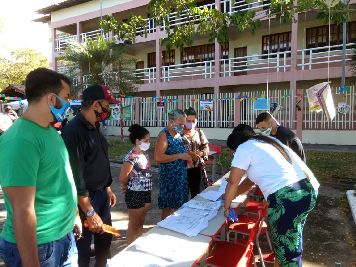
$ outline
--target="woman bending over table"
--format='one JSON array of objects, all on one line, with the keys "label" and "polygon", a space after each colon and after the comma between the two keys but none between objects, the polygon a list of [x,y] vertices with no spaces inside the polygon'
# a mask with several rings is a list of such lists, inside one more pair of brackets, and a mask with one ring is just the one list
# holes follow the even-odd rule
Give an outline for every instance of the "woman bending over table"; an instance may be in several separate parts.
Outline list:
[{"label": "woman bending over table", "polygon": [[[228,216],[232,200],[238,195],[249,190],[253,184],[257,184],[260,188],[269,205],[268,212],[268,222],[271,234],[276,257],[276,262],[275,266],[302,266],[302,232],[308,215],[315,206],[317,197],[319,184],[310,170],[295,152],[274,138],[255,134],[251,126],[239,124],[233,131],[227,139],[227,146],[231,149],[235,151],[227,187],[225,193],[225,216]],[[245,173],[248,178],[239,185],[240,180]]]}]

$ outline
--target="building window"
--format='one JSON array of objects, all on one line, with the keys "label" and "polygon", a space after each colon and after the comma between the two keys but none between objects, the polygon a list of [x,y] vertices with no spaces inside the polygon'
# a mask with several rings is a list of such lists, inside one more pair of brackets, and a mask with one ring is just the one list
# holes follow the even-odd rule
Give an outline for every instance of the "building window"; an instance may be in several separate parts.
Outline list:
[{"label": "building window", "polygon": [[174,65],[175,63],[175,50],[171,50],[169,51],[162,51],[162,64],[163,66]]},{"label": "building window", "polygon": [[152,68],[150,67],[155,67],[156,65],[156,53],[154,52],[150,53],[148,53],[147,56],[147,67]]},{"label": "building window", "polygon": [[[316,27],[306,29],[306,47],[309,48],[323,47],[329,45],[329,25],[322,26]],[[334,25],[330,25],[330,46],[338,45],[342,44],[343,40],[342,39],[342,25],[338,25],[332,24]],[[347,26],[347,43],[354,42],[356,41],[356,21],[352,22],[349,22]]]},{"label": "building window", "polygon": [[262,54],[275,53],[287,51],[291,51],[291,32],[283,32],[285,33],[280,33],[262,36]]},{"label": "building window", "polygon": [[[181,60],[182,64],[191,63],[201,62],[205,61],[214,60],[215,58],[215,44],[205,44],[207,45],[203,45],[188,47],[184,48],[182,52],[181,53]],[[228,58],[229,47],[229,43],[224,43],[226,44],[221,45],[221,57],[224,58]]]},{"label": "building window", "polygon": [[221,58],[224,59],[228,59],[229,57],[229,43],[227,42],[223,44],[221,44]]},{"label": "building window", "polygon": [[[172,51],[162,51],[162,66],[174,65],[175,63],[175,50],[170,50]],[[147,54],[147,66],[150,67],[156,67],[156,52],[152,52]]]}]

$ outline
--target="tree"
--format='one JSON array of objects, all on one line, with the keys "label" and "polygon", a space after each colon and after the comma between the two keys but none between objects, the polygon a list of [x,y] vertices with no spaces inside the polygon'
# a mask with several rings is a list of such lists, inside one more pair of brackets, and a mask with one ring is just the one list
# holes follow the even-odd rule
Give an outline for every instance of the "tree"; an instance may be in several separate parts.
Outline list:
[{"label": "tree", "polygon": [[[208,36],[210,41],[217,39],[219,43],[226,43],[229,39],[229,28],[234,28],[241,32],[250,29],[253,33],[260,24],[260,21],[254,19],[256,12],[251,10],[235,12],[231,14],[213,9],[197,7],[195,0],[151,0],[148,6],[148,10],[151,18],[155,19],[155,26],[166,28],[167,36],[162,41],[168,49],[174,48],[180,48],[191,45],[193,41],[193,36]],[[332,22],[339,24],[347,20],[350,15],[349,5],[339,0],[330,0],[328,4],[323,0],[298,0],[298,4],[295,6],[293,0],[271,0],[269,9],[266,13],[266,17],[280,19],[283,23],[292,21],[295,14],[310,11],[316,11],[318,14],[318,18],[328,21],[330,16]],[[112,31],[117,35],[119,40],[128,40],[134,43],[136,36],[136,28],[141,27],[145,29],[145,19],[141,16],[131,15],[129,19],[124,21],[115,18],[111,16],[101,20],[100,24],[104,32]],[[178,17],[185,15],[188,17],[183,24],[171,26],[169,18],[173,9],[176,12]],[[198,25],[194,24],[196,20],[200,21]],[[140,36],[147,35],[146,30]],[[233,5],[237,0],[231,0]]]},{"label": "tree", "polygon": [[45,57],[39,52],[35,50],[26,48],[15,50],[10,52],[10,57],[6,58],[4,57],[0,57],[0,88],[1,90],[7,87],[9,84],[22,85],[24,84],[27,74],[31,71],[39,67],[48,67],[49,65],[47,58]]},{"label": "tree", "polygon": [[82,89],[89,84],[104,84],[117,91],[122,96],[135,92],[137,88],[136,83],[135,66],[136,60],[125,55],[126,47],[117,44],[113,41],[108,41],[99,35],[96,39],[91,39],[83,43],[73,42],[69,44],[65,51],[63,56],[59,57],[60,63],[69,67],[67,75],[73,80],[74,90],[73,94],[77,96]]},{"label": "tree", "polygon": [[119,45],[112,41],[108,41],[98,35],[96,39],[91,39],[83,43],[74,42],[69,44],[65,51],[63,56],[59,57],[62,64],[69,66],[69,70],[67,74],[72,81],[72,96],[77,97],[79,93],[90,84],[105,84],[115,91],[117,91],[120,97],[120,109],[121,113],[120,122],[122,139],[123,137],[123,97],[131,94],[137,90],[136,84],[138,83],[135,73],[136,73],[136,60],[125,55],[126,46]]}]

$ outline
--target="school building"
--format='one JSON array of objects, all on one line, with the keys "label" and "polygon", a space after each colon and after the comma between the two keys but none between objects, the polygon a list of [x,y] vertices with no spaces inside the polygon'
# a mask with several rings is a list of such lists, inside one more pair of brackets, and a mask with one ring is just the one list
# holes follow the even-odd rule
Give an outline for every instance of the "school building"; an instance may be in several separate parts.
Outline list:
[{"label": "school building", "polygon": [[[356,95],[350,67],[350,62],[356,38],[356,15],[352,15],[351,19],[347,24],[346,45],[343,46],[343,27],[317,19],[316,12],[299,13],[294,23],[286,24],[277,19],[269,19],[266,15],[266,11],[269,7],[269,1],[247,0],[238,0],[233,3],[228,0],[209,0],[197,1],[198,6],[218,9],[224,12],[240,12],[246,10],[256,10],[256,19],[261,19],[261,25],[253,35],[250,31],[240,33],[231,27],[229,42],[221,45],[217,42],[209,42],[207,38],[196,37],[191,46],[166,52],[160,41],[166,34],[165,29],[157,28],[154,20],[148,16],[147,6],[150,0],[68,0],[37,11],[44,16],[36,20],[48,24],[51,31],[52,53],[52,68],[64,73],[66,66],[60,65],[57,59],[66,48],[67,43],[71,41],[84,42],[99,35],[109,38],[116,38],[111,34],[104,34],[98,27],[99,19],[109,14],[121,20],[128,18],[130,14],[139,14],[146,18],[147,37],[138,36],[144,30],[138,27],[136,41],[128,47],[127,53],[137,60],[136,73],[140,80],[138,86],[137,97],[124,99],[126,113],[124,125],[128,126],[135,122],[148,127],[154,137],[167,122],[167,110],[192,106],[199,111],[199,126],[204,129],[210,139],[226,139],[232,128],[239,123],[246,123],[254,126],[255,119],[260,111],[255,110],[254,104],[259,99],[268,98],[271,104],[280,107],[276,117],[282,124],[295,130],[304,143],[323,144],[356,145],[355,131],[356,127],[355,103]],[[305,90],[318,83],[330,80],[338,115],[330,122],[324,113],[310,112]],[[183,14],[179,16],[173,11],[169,18],[172,26],[183,24],[189,18]],[[119,134],[119,121],[111,121],[107,129],[108,134]],[[340,90],[343,57],[346,59],[345,75],[347,88]],[[351,0],[350,4],[355,6],[356,0]]]}]

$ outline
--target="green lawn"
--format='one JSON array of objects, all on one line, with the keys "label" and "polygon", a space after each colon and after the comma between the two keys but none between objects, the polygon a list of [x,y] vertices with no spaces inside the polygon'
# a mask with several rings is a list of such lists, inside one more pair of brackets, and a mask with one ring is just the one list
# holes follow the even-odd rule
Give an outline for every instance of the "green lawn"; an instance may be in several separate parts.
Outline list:
[{"label": "green lawn", "polygon": [[[314,173],[318,180],[328,182],[345,183],[343,182],[354,184],[356,183],[356,153],[350,152],[338,152],[316,151],[306,151],[307,163],[309,167]],[[124,155],[133,147],[131,143],[127,138],[123,141],[116,139],[108,139],[109,149],[109,156],[111,160],[121,160]],[[231,162],[231,153],[226,147],[219,159],[225,173],[229,170]],[[151,140],[151,146],[150,150],[152,165],[154,165],[152,153],[153,155],[155,140]]]}]

